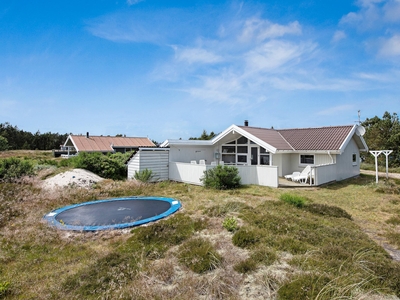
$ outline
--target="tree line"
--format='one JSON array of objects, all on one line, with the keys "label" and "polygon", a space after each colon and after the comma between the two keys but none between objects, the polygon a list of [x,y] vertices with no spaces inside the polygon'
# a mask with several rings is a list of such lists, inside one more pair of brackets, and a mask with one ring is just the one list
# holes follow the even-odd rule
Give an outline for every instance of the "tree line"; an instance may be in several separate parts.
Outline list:
[{"label": "tree line", "polygon": [[[400,129],[399,116],[395,113],[390,113],[386,111],[381,119],[377,116],[372,118],[368,118],[363,122],[361,124],[366,130],[364,138],[368,146],[369,150],[394,150],[389,156],[389,167],[400,167]],[[369,154],[365,156],[365,158],[367,163],[374,163],[374,159],[373,155]],[[378,158],[381,164],[387,159],[382,153]]]},{"label": "tree line", "polygon": [[46,150],[59,149],[62,144],[67,140],[68,134],[63,134],[47,132],[48,133],[41,133],[38,130],[35,134],[20,129],[16,126],[12,126],[10,123],[6,122],[7,123],[0,123],[0,151],[9,150]]},{"label": "tree line", "polygon": [[[400,167],[400,127],[399,116],[395,113],[385,112],[382,118],[376,116],[372,118],[368,118],[360,124],[366,129],[364,138],[370,150],[393,150],[389,157],[389,167]],[[20,129],[6,122],[7,123],[0,123],[0,151],[7,150],[47,150],[58,149],[66,140],[69,134],[50,133],[52,132],[42,133],[38,131],[34,134]],[[191,137],[190,140],[209,140],[217,135],[213,132],[208,133],[204,129],[201,137]],[[366,153],[365,158],[366,163],[374,163],[374,157]],[[385,159],[384,155],[380,155],[379,160],[382,161]]]}]

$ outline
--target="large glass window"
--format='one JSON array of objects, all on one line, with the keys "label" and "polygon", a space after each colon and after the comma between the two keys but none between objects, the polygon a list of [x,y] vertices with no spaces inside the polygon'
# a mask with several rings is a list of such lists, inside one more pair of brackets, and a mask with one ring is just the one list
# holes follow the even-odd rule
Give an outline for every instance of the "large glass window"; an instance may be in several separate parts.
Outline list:
[{"label": "large glass window", "polygon": [[304,154],[300,155],[300,164],[314,164],[314,155],[302,155]]}]

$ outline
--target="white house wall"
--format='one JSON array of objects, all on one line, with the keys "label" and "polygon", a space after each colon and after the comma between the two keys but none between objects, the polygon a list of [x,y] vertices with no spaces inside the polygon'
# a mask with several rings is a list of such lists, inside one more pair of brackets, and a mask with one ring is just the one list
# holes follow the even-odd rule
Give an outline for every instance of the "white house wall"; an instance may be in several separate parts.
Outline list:
[{"label": "white house wall", "polygon": [[[348,178],[360,175],[360,154],[359,149],[354,139],[351,139],[346,148],[342,154],[337,156],[337,171],[336,180],[339,181]],[[357,156],[357,162],[353,165],[352,159],[354,154],[358,155]]]},{"label": "white house wall", "polygon": [[199,164],[199,160],[205,160],[207,165],[211,164],[211,162],[215,160],[214,157],[214,147],[210,146],[211,147],[203,146],[176,146],[172,145],[174,146],[170,146],[170,156],[169,160],[172,162],[178,162],[189,163],[193,160],[197,160],[195,161]]},{"label": "white house wall", "polygon": [[168,180],[169,172],[169,151],[165,150],[164,151],[158,150],[154,150],[140,149],[135,155],[128,163],[128,179],[133,179],[136,170],[138,172],[147,169],[152,171],[153,177],[153,181],[157,181]]}]

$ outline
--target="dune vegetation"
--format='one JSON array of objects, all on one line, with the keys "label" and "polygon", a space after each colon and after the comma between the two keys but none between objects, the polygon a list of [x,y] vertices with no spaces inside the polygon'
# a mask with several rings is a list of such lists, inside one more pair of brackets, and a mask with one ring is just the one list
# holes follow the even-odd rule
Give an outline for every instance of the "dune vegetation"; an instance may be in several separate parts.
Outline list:
[{"label": "dune vegetation", "polygon": [[[54,189],[42,188],[43,179],[66,169],[56,160],[40,157],[41,164],[34,174],[22,179],[0,182],[0,298],[10,299],[396,299],[400,294],[400,181],[393,179],[376,184],[373,176],[362,175],[354,179],[317,188],[277,189],[258,186],[244,186],[229,190],[217,190],[174,182],[142,183],[131,181],[106,179],[88,189],[71,186]],[[55,229],[43,221],[43,216],[50,211],[63,206],[93,200],[121,196],[161,196],[175,198],[181,201],[182,209],[170,217],[148,225],[129,229],[91,232],[75,232]],[[35,160],[33,154],[25,159]]]}]

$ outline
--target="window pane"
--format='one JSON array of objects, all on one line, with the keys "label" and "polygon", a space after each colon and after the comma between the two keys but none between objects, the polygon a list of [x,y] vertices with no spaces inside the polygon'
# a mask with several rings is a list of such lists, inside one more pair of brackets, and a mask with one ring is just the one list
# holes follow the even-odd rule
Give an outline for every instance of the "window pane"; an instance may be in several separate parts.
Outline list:
[{"label": "window pane", "polygon": [[248,140],[247,138],[242,136],[242,137],[237,140],[237,144],[247,144]]},{"label": "window pane", "polygon": [[224,162],[225,163],[235,163],[235,157],[234,153],[233,155],[231,154],[227,154],[229,155],[222,155],[222,159]]},{"label": "window pane", "polygon": [[222,153],[235,153],[235,146],[222,146]]},{"label": "window pane", "polygon": [[314,164],[314,155],[301,155],[301,159],[300,160],[301,164]]},{"label": "window pane", "polygon": [[270,159],[269,155],[260,155],[260,164],[263,165],[267,165],[271,164],[269,162],[269,157]]},{"label": "window pane", "polygon": [[261,147],[260,148],[260,153],[268,153],[268,152],[265,148]]},{"label": "window pane", "polygon": [[238,155],[238,162],[241,163],[247,163],[247,156],[245,155]]},{"label": "window pane", "polygon": [[237,149],[237,153],[248,153],[248,147],[246,146],[238,146]]}]

